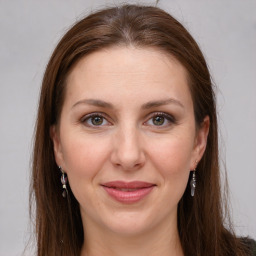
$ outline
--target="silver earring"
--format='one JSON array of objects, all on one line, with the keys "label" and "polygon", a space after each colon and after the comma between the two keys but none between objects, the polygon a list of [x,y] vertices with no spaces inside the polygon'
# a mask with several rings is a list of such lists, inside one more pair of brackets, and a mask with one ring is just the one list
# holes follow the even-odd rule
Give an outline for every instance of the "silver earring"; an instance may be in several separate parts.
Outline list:
[{"label": "silver earring", "polygon": [[193,197],[195,192],[196,186],[196,173],[195,175],[196,170],[195,169],[191,172],[193,172],[192,175],[191,182],[190,180],[191,193],[192,198]]},{"label": "silver earring", "polygon": [[63,190],[62,195],[65,199],[68,193],[67,187],[67,183],[68,179],[66,173],[65,174],[60,166],[59,167],[60,171],[62,172],[61,179],[62,186]]}]

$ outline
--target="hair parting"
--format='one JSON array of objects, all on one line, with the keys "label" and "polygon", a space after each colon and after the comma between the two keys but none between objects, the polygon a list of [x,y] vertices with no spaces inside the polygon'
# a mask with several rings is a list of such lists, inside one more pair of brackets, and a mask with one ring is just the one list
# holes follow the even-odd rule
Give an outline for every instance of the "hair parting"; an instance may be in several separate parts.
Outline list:
[{"label": "hair parting", "polygon": [[223,204],[224,200],[221,195],[220,177],[218,149],[218,129],[213,86],[208,68],[203,55],[196,42],[184,27],[171,15],[156,7],[133,5],[122,5],[122,6],[105,9],[93,13],[79,21],[64,35],[53,52],[48,64],[43,78],[35,134],[30,200],[31,211],[35,210],[35,230],[37,242],[37,256],[65,256],[79,255],[84,241],[84,236],[79,205],[68,185],[69,192],[66,201],[62,196],[62,189],[59,170],[55,162],[53,147],[50,131],[51,126],[58,125],[65,96],[66,80],[68,75],[77,62],[91,53],[110,47],[121,46],[143,48],[155,48],[177,59],[187,70],[189,86],[193,101],[196,124],[200,125],[207,115],[210,120],[210,127],[207,145],[204,155],[197,167],[197,188],[192,201],[190,194],[189,183],[178,206],[178,228],[184,255],[193,256],[206,255],[210,256],[245,255],[245,245],[233,234],[231,225],[224,225],[224,219]]}]

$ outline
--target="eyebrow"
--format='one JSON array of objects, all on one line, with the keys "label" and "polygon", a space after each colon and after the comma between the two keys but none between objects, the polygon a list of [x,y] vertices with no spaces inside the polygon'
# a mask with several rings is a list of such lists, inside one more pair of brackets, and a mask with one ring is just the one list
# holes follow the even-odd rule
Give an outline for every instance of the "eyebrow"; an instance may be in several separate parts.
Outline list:
[{"label": "eyebrow", "polygon": [[114,108],[112,104],[101,100],[95,99],[83,99],[85,100],[81,100],[75,103],[72,107],[73,108],[77,106],[77,105],[84,104],[96,106],[104,108],[109,108],[113,109]]},{"label": "eyebrow", "polygon": [[181,102],[177,100],[172,98],[168,98],[168,99],[153,101],[148,102],[142,105],[142,109],[148,109],[161,106],[170,104],[174,104],[179,106],[183,108],[184,108],[184,106]]},{"label": "eyebrow", "polygon": [[[177,100],[172,98],[168,98],[168,99],[152,101],[150,101],[142,105],[141,109],[148,109],[161,106],[170,104],[174,104],[184,108],[184,106],[181,102]],[[98,99],[84,99],[75,103],[72,107],[73,108],[81,104],[91,105],[104,108],[108,108],[113,109],[114,107],[112,104]]]}]

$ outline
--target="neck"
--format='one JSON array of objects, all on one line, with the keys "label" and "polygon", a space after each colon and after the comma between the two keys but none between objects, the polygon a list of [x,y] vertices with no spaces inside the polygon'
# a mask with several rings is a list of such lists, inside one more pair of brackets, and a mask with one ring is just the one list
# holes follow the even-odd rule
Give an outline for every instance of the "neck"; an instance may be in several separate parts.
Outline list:
[{"label": "neck", "polygon": [[176,221],[175,225],[165,226],[158,225],[158,226],[147,231],[142,234],[131,235],[123,234],[121,235],[108,230],[100,230],[93,228],[93,232],[90,232],[91,228],[87,226],[85,234],[85,239],[84,244],[82,250],[81,256],[118,256],[116,255],[128,256],[132,255],[149,256],[161,255],[162,256],[184,256],[182,249],[180,241]]}]

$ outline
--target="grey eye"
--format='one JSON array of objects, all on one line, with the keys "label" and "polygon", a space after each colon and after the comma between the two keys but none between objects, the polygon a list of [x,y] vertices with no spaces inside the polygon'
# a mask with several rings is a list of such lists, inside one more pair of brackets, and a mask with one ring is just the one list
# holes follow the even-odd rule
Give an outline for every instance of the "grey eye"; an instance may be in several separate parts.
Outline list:
[{"label": "grey eye", "polygon": [[100,114],[96,113],[92,113],[92,114],[87,115],[81,119],[81,122],[87,126],[90,127],[105,126],[110,124],[105,117]]},{"label": "grey eye", "polygon": [[152,120],[154,125],[155,125],[159,126],[164,124],[165,120],[165,117],[161,116],[156,116],[152,118],[154,120]]},{"label": "grey eye", "polygon": [[104,118],[99,116],[97,116],[89,118],[91,119],[91,123],[96,126],[101,125],[103,124],[104,120]]},{"label": "grey eye", "polygon": [[163,127],[167,127],[171,125],[176,123],[176,122],[175,118],[171,115],[163,112],[156,112],[151,114],[149,119],[143,124],[145,124],[149,126],[163,128]]}]

